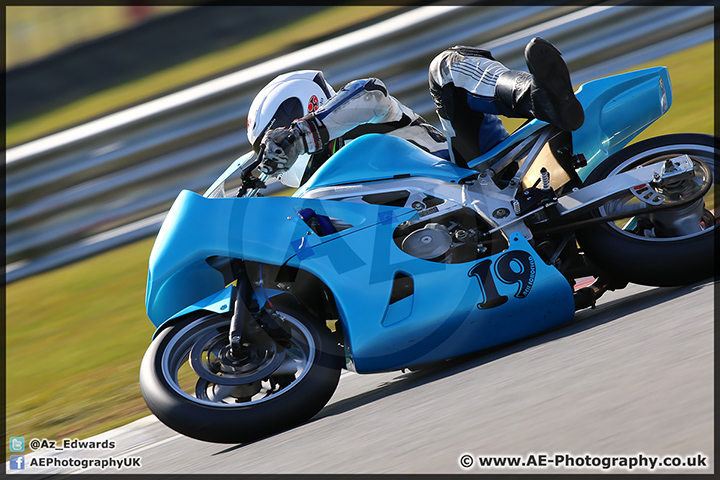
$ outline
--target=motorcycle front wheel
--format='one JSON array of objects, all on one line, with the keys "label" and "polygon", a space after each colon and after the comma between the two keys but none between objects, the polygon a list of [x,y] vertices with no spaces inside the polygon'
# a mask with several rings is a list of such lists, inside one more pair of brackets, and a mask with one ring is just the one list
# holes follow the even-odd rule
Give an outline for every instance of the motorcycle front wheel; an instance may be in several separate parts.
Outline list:
[{"label": "motorcycle front wheel", "polygon": [[188,316],[161,331],[153,341],[143,357],[140,372],[140,384],[143,397],[154,415],[169,427],[187,436],[205,441],[223,443],[242,443],[252,441],[303,423],[319,412],[333,395],[339,380],[343,352],[328,328],[301,312],[277,306],[278,324],[286,333],[279,343],[261,332],[256,343],[246,345],[243,356],[231,356],[228,337],[230,316],[214,314]]},{"label": "motorcycle front wheel", "polygon": [[633,210],[646,206],[630,192],[610,200],[597,208],[592,215],[598,217],[628,213],[625,218],[596,224],[577,231],[577,241],[584,253],[602,270],[628,281],[649,286],[677,286],[690,284],[712,277],[714,270],[714,237],[717,218],[715,212],[715,163],[718,153],[718,138],[702,134],[673,134],[653,138],[636,143],[612,155],[589,175],[584,184],[591,184],[639,166],[663,162],[687,154],[695,166],[695,179],[668,186],[661,192],[665,201],[670,202],[708,190],[697,200],[682,206],[665,209],[649,214],[633,215]]}]

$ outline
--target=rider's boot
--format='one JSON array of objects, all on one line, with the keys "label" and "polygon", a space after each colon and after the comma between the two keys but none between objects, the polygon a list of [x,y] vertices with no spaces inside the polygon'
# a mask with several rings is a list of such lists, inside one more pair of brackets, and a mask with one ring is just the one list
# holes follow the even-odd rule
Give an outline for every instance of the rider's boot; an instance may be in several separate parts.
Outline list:
[{"label": "rider's boot", "polygon": [[613,291],[617,289],[621,289],[627,287],[628,281],[604,275],[600,275],[591,285],[581,288],[574,292],[575,311],[589,307],[594,308],[596,301],[608,290]]},{"label": "rider's boot", "polygon": [[549,123],[565,131],[574,131],[583,124],[584,114],[582,106],[575,96],[567,67],[558,49],[542,38],[534,37],[525,48],[525,59],[530,73],[513,70],[506,71],[499,76],[495,88],[495,98],[516,115],[525,118],[535,118]]}]

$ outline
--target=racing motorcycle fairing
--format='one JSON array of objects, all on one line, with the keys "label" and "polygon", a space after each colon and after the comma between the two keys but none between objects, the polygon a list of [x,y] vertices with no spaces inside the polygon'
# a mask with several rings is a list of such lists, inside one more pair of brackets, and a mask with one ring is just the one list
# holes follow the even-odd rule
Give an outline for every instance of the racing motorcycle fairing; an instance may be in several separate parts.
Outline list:
[{"label": "racing motorcycle fairing", "polygon": [[666,67],[655,67],[598,79],[584,84],[575,92],[585,111],[585,122],[580,128],[572,133],[573,149],[575,154],[584,154],[588,165],[577,170],[579,176],[583,181],[605,159],[625,146],[669,109],[672,102],[672,92],[669,73]]},{"label": "racing motorcycle fairing", "polygon": [[[419,259],[402,251],[393,240],[393,233],[400,223],[417,217],[417,212],[411,209],[287,197],[219,199],[208,199],[185,190],[173,206],[163,229],[151,254],[147,296],[148,315],[158,328],[167,320],[197,310],[227,313],[234,295],[232,287],[225,287],[222,275],[208,264],[207,257],[222,256],[276,265],[285,264],[311,273],[331,288],[344,332],[346,354],[351,367],[361,373],[391,370],[456,356],[528,336],[572,319],[575,312],[572,291],[565,278],[553,267],[546,265],[520,234],[511,237],[507,250],[478,261],[448,264]],[[334,234],[320,236],[311,231],[296,212],[309,208],[333,218],[336,214],[353,226]],[[262,303],[273,295],[255,289],[255,297]],[[398,294],[398,279],[405,283],[402,294]]]},{"label": "racing motorcycle fairing", "polygon": [[477,171],[460,167],[453,163],[431,154],[415,146],[406,140],[394,136],[378,134],[366,134],[350,142],[331,157],[320,167],[304,186],[295,192],[293,196],[302,196],[307,192],[321,187],[416,176],[428,177],[455,183],[460,182],[465,178],[477,175]]},{"label": "racing motorcycle fairing", "polygon": [[[326,242],[313,249],[315,254],[302,260],[294,257],[289,263],[312,273],[331,286],[342,324],[349,367],[360,373],[385,371],[445,359],[525,337],[572,319],[575,313],[572,291],[566,279],[553,267],[546,265],[520,234],[513,235],[508,250],[475,262],[448,264],[419,259],[404,252],[392,240],[393,231],[402,218],[345,235],[342,242]],[[358,255],[354,268],[341,272],[333,265],[333,259],[348,253]],[[404,282],[403,294],[397,296],[396,287]]]},{"label": "racing motorcycle fairing", "polygon": [[[415,210],[363,204],[356,204],[289,197],[242,198],[206,198],[185,189],[179,195],[170,209],[158,235],[150,255],[146,299],[147,314],[154,325],[158,326],[187,307],[221,291],[227,284],[222,274],[208,263],[208,259],[216,257],[233,258],[281,266],[294,256],[304,257],[318,245],[366,228],[384,220],[385,216],[407,217],[416,214]],[[311,209],[321,215],[340,220],[349,227],[335,233],[321,236],[312,230],[298,213],[305,209]],[[350,258],[338,258],[333,261],[342,272]]]}]

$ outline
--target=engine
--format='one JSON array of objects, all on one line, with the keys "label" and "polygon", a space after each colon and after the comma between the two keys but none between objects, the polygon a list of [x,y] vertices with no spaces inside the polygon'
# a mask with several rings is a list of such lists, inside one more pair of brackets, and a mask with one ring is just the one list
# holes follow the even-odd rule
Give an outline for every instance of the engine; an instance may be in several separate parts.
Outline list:
[{"label": "engine", "polygon": [[394,232],[394,239],[397,245],[407,254],[426,260],[443,263],[461,263],[470,262],[505,250],[508,245],[504,237],[498,233],[488,235],[489,226],[483,219],[472,210],[457,204],[455,208],[450,208],[451,212],[433,214],[423,215],[424,211],[418,211],[422,219],[400,224]]},{"label": "engine", "polygon": [[[336,200],[416,209],[418,218],[401,223],[395,230],[393,236],[396,245],[406,253],[424,260],[443,263],[460,263],[469,262],[504,251],[508,246],[507,239],[499,232],[488,234],[491,227],[484,219],[473,210],[451,199],[457,194],[456,187],[443,191],[442,187],[435,187],[431,195],[428,188],[433,188],[427,180],[421,181],[409,179],[395,182],[396,188],[388,190],[380,190],[381,185],[353,187],[351,195],[342,194],[350,188],[336,188],[318,189],[310,193],[309,198],[326,198]],[[330,219],[334,226],[338,219]]]}]

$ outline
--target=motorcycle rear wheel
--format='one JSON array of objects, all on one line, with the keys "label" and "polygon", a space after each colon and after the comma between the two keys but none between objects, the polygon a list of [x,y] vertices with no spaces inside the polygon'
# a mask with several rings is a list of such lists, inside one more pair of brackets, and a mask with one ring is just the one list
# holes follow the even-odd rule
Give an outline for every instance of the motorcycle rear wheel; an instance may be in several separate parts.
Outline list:
[{"label": "motorcycle rear wheel", "polygon": [[[310,317],[300,312],[275,305],[281,319],[281,327],[289,333],[289,341],[283,345],[262,346],[265,355],[254,355],[255,363],[229,362],[233,358],[226,357],[230,316],[214,314],[188,316],[161,331],[148,348],[141,363],[140,382],[142,394],[148,406],[158,419],[171,428],[187,436],[201,440],[220,443],[242,443],[252,441],[303,423],[318,413],[330,399],[338,384],[342,359],[342,350],[325,325],[319,325]],[[280,366],[272,360],[279,354]],[[243,374],[249,381],[244,383]]]},{"label": "motorcycle rear wheel", "polygon": [[[690,284],[712,277],[714,270],[714,240],[717,218],[715,211],[715,159],[718,154],[718,140],[715,136],[700,134],[673,134],[648,139],[625,148],[610,157],[588,176],[584,184],[592,184],[608,177],[640,166],[664,161],[671,158],[686,154],[693,160],[702,160],[712,171],[712,186],[698,203],[694,213],[683,218],[683,209],[668,210],[655,216],[649,215],[640,215],[636,218],[629,215],[626,219],[597,224],[577,231],[577,241],[584,253],[601,269],[624,280],[650,286],[677,286]],[[663,231],[662,222],[658,220],[664,217],[679,227],[687,220],[689,228],[684,231],[679,228],[673,232]],[[610,201],[593,211],[593,216],[598,217],[614,212]]]}]

